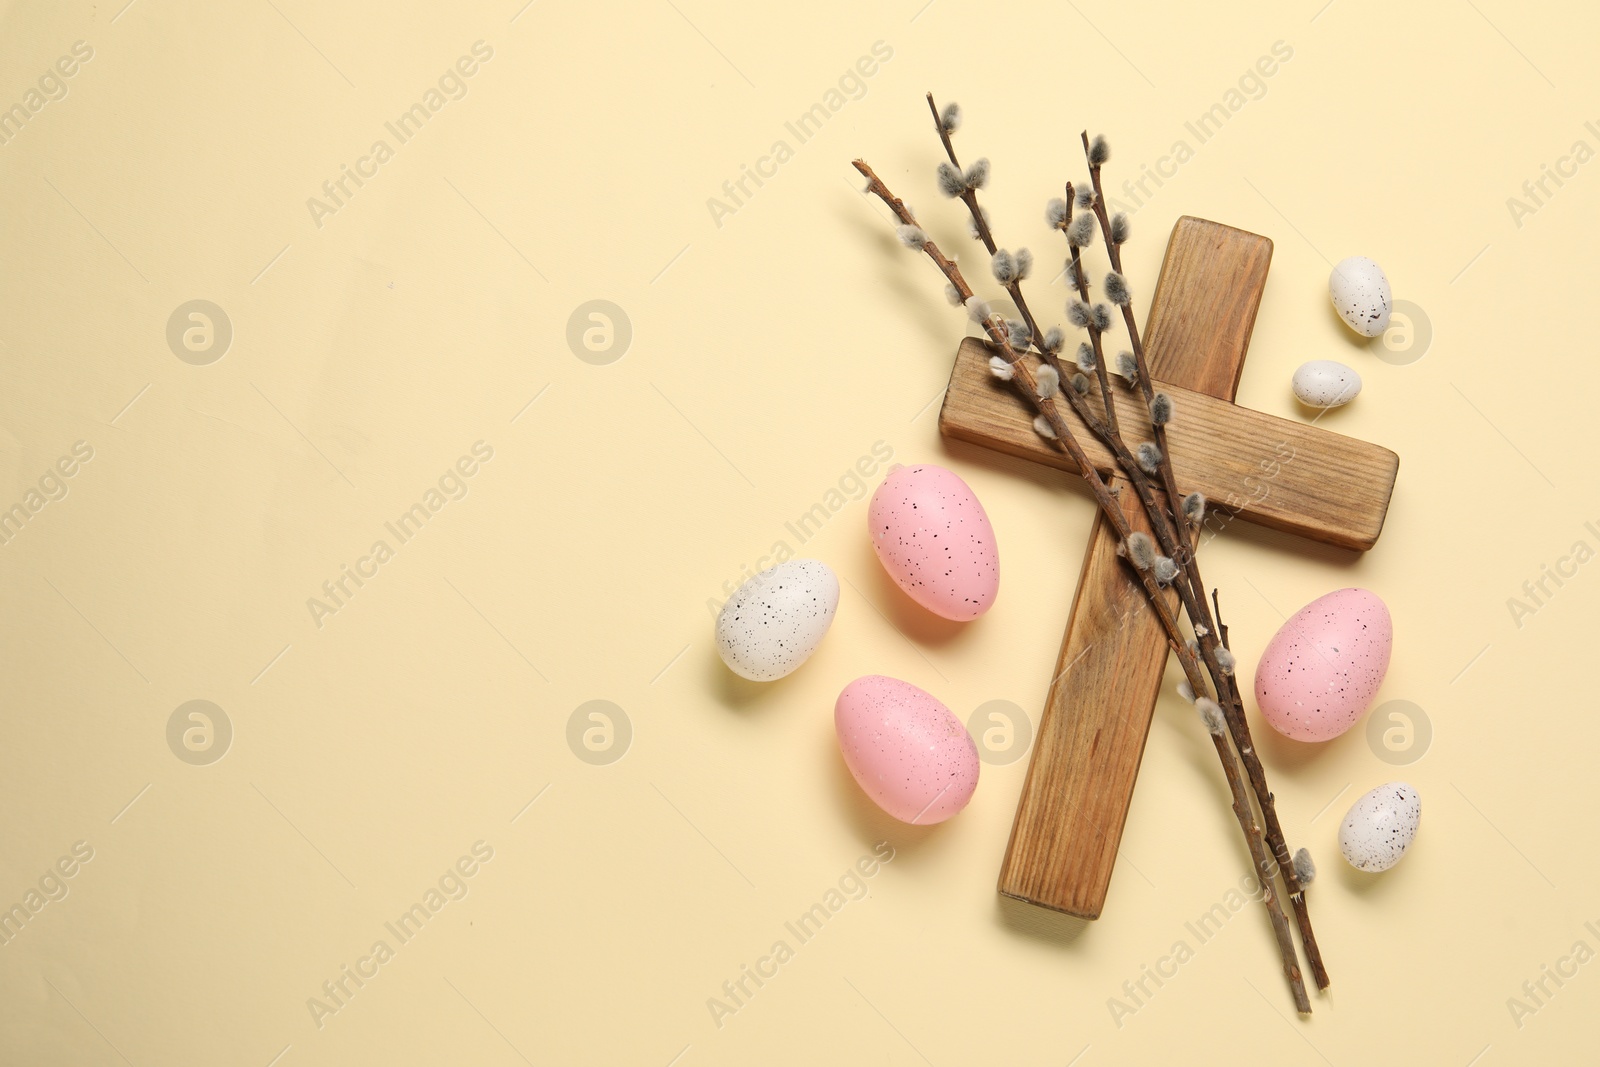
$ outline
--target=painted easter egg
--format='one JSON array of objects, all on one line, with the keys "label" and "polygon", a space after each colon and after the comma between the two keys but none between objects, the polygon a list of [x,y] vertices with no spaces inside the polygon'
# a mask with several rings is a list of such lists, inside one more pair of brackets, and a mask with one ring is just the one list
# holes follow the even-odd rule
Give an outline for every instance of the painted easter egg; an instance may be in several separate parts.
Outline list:
[{"label": "painted easter egg", "polygon": [[1358,373],[1344,364],[1330,360],[1315,360],[1303,364],[1295,372],[1292,379],[1292,390],[1298,400],[1309,407],[1324,409],[1342,406],[1355,398],[1362,388],[1362,381]]},{"label": "painted easter egg", "polygon": [[1302,741],[1324,741],[1338,736],[1354,725],[1370,706],[1387,671],[1392,647],[1392,623],[1386,606],[1377,595],[1365,589],[1349,588],[1332,592],[1308,604],[1282,625],[1263,652],[1254,675],[1258,705],[1269,724],[1285,736]]},{"label": "painted easter egg", "polygon": [[886,571],[913,600],[943,618],[959,621],[975,620],[993,605],[999,586],[998,548],[989,518],[969,486],[955,473],[933,464],[893,468],[874,493],[867,511],[873,546]]},{"label": "painted easter egg", "polygon": [[742,677],[757,681],[771,681],[793,672],[813,654],[832,623],[841,591],[834,572],[819,560],[797,559],[778,564],[749,578],[722,607],[714,629],[718,651],[728,667]]},{"label": "painted easter egg", "polygon": [[1415,838],[1420,824],[1420,797],[1412,786],[1404,782],[1390,782],[1365,794],[1352,805],[1341,826],[1339,834],[1340,848],[1347,861],[1358,870],[1376,872],[1387,870],[1399,862]]},{"label": "painted easter egg", "polygon": [[977,786],[980,766],[976,745],[961,722],[940,702],[922,689],[895,678],[873,675],[856,678],[838,695],[835,711],[835,726],[843,759],[862,790],[887,813],[902,822],[923,825],[945,821],[965,807]]},{"label": "painted easter egg", "polygon": [[1344,259],[1333,268],[1329,280],[1329,292],[1333,305],[1343,320],[1351,329],[1365,337],[1378,337],[1387,329],[1392,311],[1390,285],[1382,269],[1372,259],[1357,256]]}]

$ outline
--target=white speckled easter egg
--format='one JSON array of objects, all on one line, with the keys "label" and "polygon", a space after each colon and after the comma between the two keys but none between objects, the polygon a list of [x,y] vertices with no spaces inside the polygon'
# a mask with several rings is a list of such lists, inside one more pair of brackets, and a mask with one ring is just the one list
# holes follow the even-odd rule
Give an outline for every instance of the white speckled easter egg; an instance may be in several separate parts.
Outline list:
[{"label": "white speckled easter egg", "polygon": [[1359,394],[1363,384],[1359,374],[1348,366],[1333,360],[1317,360],[1303,363],[1292,376],[1292,388],[1297,400],[1308,406],[1321,409],[1343,406]]},{"label": "white speckled easter egg", "polygon": [[771,681],[791,673],[813,654],[830,626],[839,601],[840,589],[836,576],[828,566],[814,559],[789,560],[761,572],[744,583],[722,607],[715,626],[717,648],[727,666],[741,677],[757,681]]},{"label": "white speckled easter egg", "polygon": [[1420,796],[1412,786],[1404,782],[1390,782],[1365,794],[1352,805],[1340,828],[1339,840],[1341,851],[1348,862],[1359,871],[1377,872],[1386,870],[1398,863],[1415,838],[1420,824]]},{"label": "white speckled easter egg", "polygon": [[951,620],[966,621],[979,617],[994,603],[999,583],[998,552],[994,532],[986,513],[967,484],[953,472],[933,464],[892,469],[871,498],[867,518],[874,548],[886,571],[912,599],[934,613]]},{"label": "white speckled easter egg", "polygon": [[961,722],[939,701],[919,688],[898,679],[875,675],[857,678],[842,691],[836,703],[835,726],[843,759],[858,784],[884,811],[902,822],[924,825],[945,821],[965,807],[977,786],[980,766],[976,745]]},{"label": "white speckled easter egg", "polygon": [[1375,337],[1383,333],[1389,324],[1392,308],[1390,285],[1382,269],[1372,259],[1357,256],[1344,259],[1334,267],[1329,279],[1329,293],[1334,306],[1345,323],[1356,332],[1367,337]]},{"label": "white speckled easter egg", "polygon": [[1300,741],[1324,741],[1338,736],[1354,725],[1370,706],[1387,671],[1392,647],[1392,621],[1384,603],[1371,591],[1349,587],[1326,595],[1302,608],[1279,629],[1262,654],[1256,670],[1255,687],[1258,704],[1268,723],[1286,736]]}]

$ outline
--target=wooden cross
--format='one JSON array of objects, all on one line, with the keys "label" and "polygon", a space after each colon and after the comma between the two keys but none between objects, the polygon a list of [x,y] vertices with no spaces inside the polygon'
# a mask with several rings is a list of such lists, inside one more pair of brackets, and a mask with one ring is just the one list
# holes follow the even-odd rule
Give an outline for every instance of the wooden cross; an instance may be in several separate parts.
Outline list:
[{"label": "wooden cross", "polygon": [[[1235,517],[1361,552],[1373,546],[1382,528],[1399,462],[1394,452],[1316,427],[1251,411],[1232,404],[1270,264],[1272,244],[1266,237],[1186,216],[1174,226],[1143,336],[1152,377],[1172,396],[1177,414],[1168,428],[1169,450],[1179,488],[1204,492],[1213,512],[1208,527]],[[1049,690],[999,880],[1000,893],[1090,920],[1101,913],[1169,649],[1163,628],[1117,555],[1117,536],[1097,513],[1053,682]],[[940,417],[941,432],[953,438],[1075,472],[1073,460],[1034,432],[1028,402],[989,373],[987,344],[970,337],[960,347]],[[1065,415],[1098,469],[1111,476],[1133,526],[1149,530],[1137,498],[1091,432],[1064,406]],[[1149,414],[1129,390],[1118,389],[1119,414],[1125,427],[1146,426]]]}]

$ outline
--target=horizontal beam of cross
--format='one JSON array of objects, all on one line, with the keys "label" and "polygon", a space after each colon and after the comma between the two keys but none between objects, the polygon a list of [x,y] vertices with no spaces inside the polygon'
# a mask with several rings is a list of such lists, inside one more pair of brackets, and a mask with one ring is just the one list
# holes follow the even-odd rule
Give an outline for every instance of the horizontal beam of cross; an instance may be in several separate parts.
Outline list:
[{"label": "horizontal beam of cross", "polygon": [[[1314,426],[1257,412],[1211,396],[1157,382],[1157,386],[1172,397],[1176,414],[1168,428],[1169,448],[1177,482],[1183,491],[1202,491],[1213,506],[1258,524],[1360,552],[1371,548],[1381,533],[1400,459],[1392,450]],[[1010,385],[992,378],[987,361],[997,351],[978,338],[968,338],[960,347],[940,417],[940,430],[945,436],[1076,473],[1074,460],[1032,429],[1032,408]],[[1113,457],[1065,404],[1061,410],[1096,467],[1109,473],[1116,467]],[[1142,402],[1131,390],[1116,389],[1120,421],[1125,428],[1149,424]]]}]

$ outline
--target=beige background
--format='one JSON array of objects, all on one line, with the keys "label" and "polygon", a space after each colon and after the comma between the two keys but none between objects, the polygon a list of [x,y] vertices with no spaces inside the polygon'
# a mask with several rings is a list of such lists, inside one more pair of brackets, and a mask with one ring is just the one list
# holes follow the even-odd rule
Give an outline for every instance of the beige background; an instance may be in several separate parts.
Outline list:
[{"label": "beige background", "polygon": [[[1581,541],[1600,549],[1592,438],[1594,222],[1600,171],[1583,167],[1518,226],[1505,201],[1584,141],[1600,149],[1592,11],[1492,1],[1052,5],[1006,14],[964,0],[772,5],[660,0],[409,5],[0,3],[0,104],[18,103],[78,40],[94,55],[0,152],[7,236],[0,262],[0,509],[20,502],[79,440],[94,454],[1,550],[4,747],[0,747],[0,906],[21,902],[80,841],[94,854],[0,951],[5,1064],[1133,1063],[1169,1053],[1184,1062],[1529,1063],[1589,1060],[1600,967],[1584,967],[1518,1028],[1506,1001],[1595,935],[1593,625],[1600,580],[1584,568],[1518,628],[1506,602]],[[934,830],[897,826],[866,804],[839,764],[830,719],[834,694],[859,673],[892,673],[933,691],[963,718],[989,699],[1040,707],[1092,513],[1069,479],[940,442],[934,405],[962,330],[929,267],[898,250],[847,164],[865,154],[973,264],[958,215],[934,193],[925,88],[966,105],[962,152],[995,160],[989,204],[1003,242],[1039,251],[1038,308],[1059,252],[1040,222],[1043,201],[1082,170],[1074,135],[1085,124],[1113,137],[1113,186],[1159,158],[1279,40],[1294,54],[1135,214],[1129,276],[1148,294],[1173,219],[1195,213],[1272,236],[1277,252],[1239,400],[1296,419],[1287,379],[1306,358],[1345,359],[1365,377],[1365,393],[1323,424],[1393,447],[1404,461],[1384,540],[1360,559],[1237,526],[1207,552],[1243,660],[1251,665],[1285,613],[1348,583],[1376,589],[1392,608],[1398,640],[1381,699],[1413,701],[1434,729],[1426,756],[1395,769],[1356,730],[1319,750],[1263,742],[1289,833],[1322,863],[1313,906],[1336,985],[1308,1022],[1294,1020],[1259,908],[1241,912],[1120,1028],[1107,1006],[1235,884],[1247,866],[1213,760],[1187,708],[1162,699],[1104,919],[1090,927],[999,901],[992,889],[1026,761],[988,766],[969,810]],[[899,461],[947,463],[971,482],[997,525],[1007,578],[995,610],[966,628],[937,624],[900,597],[873,560],[854,499],[803,547],[785,530],[881,440]],[[716,660],[706,604],[783,539],[848,579],[833,634],[801,673],[770,687],[738,683]],[[1339,326],[1325,295],[1330,260],[1370,254],[1432,327],[1432,345],[1382,361]],[[1401,776],[1421,790],[1425,825],[1411,856],[1383,878],[1357,877],[1336,853],[1339,816],[1362,791]],[[706,1005],[881,840],[896,857],[720,1029]],[[305,604],[481,440],[494,457],[320,629]],[[320,1029],[306,1005],[479,840],[494,857]],[[319,229],[306,205],[480,39],[493,57]],[[196,367],[168,349],[168,317],[197,297],[224,308],[235,336],[222,359]],[[568,717],[595,698],[624,708],[633,736],[621,761],[590,766],[567,746]],[[223,759],[196,767],[168,748],[167,720],[190,699],[214,701],[234,731]],[[633,341],[610,366],[581,362],[565,340],[569,315],[594,298],[623,308]],[[881,40],[893,54],[806,144],[785,130]],[[719,227],[706,203],[782,138],[793,155]]]}]

